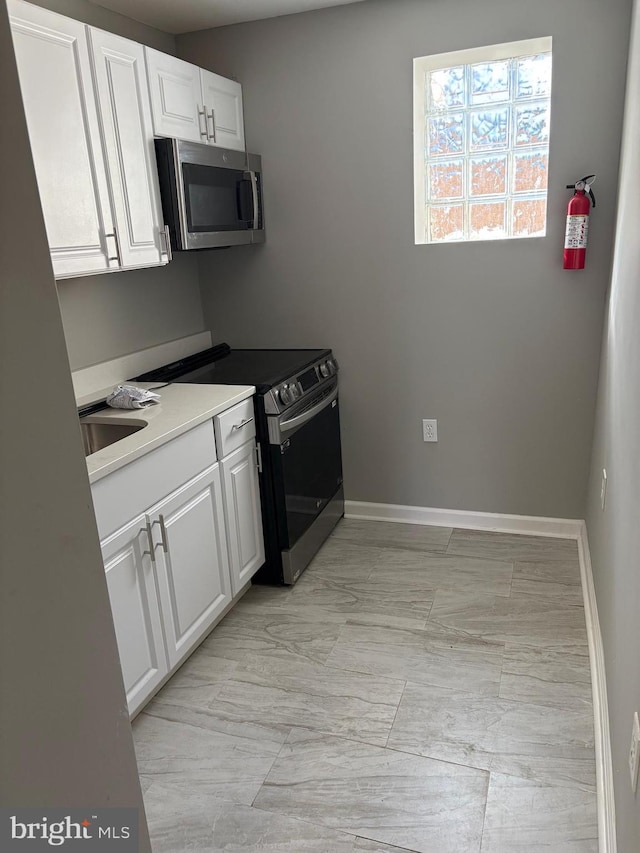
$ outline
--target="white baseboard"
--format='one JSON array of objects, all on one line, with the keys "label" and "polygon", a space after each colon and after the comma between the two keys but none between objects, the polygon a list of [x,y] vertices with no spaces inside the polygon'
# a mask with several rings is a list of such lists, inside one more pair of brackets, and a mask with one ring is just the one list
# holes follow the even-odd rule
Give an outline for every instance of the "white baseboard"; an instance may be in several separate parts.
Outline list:
[{"label": "white baseboard", "polygon": [[385,521],[483,530],[564,538],[579,539],[582,521],[578,519],[565,519],[515,515],[400,505],[395,505],[346,500],[345,505],[345,517],[355,519]]},{"label": "white baseboard", "polygon": [[617,847],[615,824],[615,809],[613,771],[604,654],[588,540],[586,523],[582,520],[578,540],[578,544],[585,614],[589,648],[594,714],[599,840],[599,853],[616,853]]},{"label": "white baseboard", "polygon": [[588,541],[586,523],[579,519],[564,519],[489,513],[352,501],[345,501],[345,518],[463,528],[575,539],[578,545],[583,596],[588,640],[593,694],[599,842],[599,853],[617,853],[612,759],[604,655]]}]

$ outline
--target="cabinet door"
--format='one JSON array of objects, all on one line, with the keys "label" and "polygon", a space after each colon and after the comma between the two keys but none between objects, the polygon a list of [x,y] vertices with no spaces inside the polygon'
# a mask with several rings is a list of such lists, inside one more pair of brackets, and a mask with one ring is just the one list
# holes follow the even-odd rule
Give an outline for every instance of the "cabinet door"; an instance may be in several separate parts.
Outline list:
[{"label": "cabinet door", "polygon": [[8,5],[22,93],[35,168],[55,277],[63,277],[101,271],[118,266],[113,237],[113,225],[92,82],[86,30],[84,24],[18,0],[11,0]]},{"label": "cabinet door", "polygon": [[223,77],[212,72],[201,69],[202,90],[206,113],[207,127],[207,137],[210,144],[230,149],[245,150],[242,95],[241,85],[235,81]]},{"label": "cabinet door", "polygon": [[165,649],[154,574],[154,567],[149,555],[143,552],[150,548],[146,525],[146,516],[142,514],[101,543],[104,564],[128,705],[130,714],[135,713],[153,693],[169,670]]},{"label": "cabinet door", "polygon": [[264,561],[264,546],[258,478],[255,453],[256,449],[254,442],[250,441],[222,460],[223,481],[225,505],[225,518],[227,526],[231,566],[232,590],[234,596],[262,565]]},{"label": "cabinet door", "polygon": [[198,142],[207,142],[205,120],[201,94],[200,69],[184,61],[150,48],[145,48],[154,130],[157,136],[173,137]]},{"label": "cabinet door", "polygon": [[213,623],[231,600],[230,584],[219,465],[215,463],[201,474],[148,511],[148,517],[155,534],[159,586],[170,669],[177,664],[207,633]]},{"label": "cabinet door", "polygon": [[102,123],[122,267],[150,266],[167,262],[168,258],[161,250],[160,230],[163,222],[154,145],[150,105],[143,46],[97,29],[89,29],[99,110]]}]

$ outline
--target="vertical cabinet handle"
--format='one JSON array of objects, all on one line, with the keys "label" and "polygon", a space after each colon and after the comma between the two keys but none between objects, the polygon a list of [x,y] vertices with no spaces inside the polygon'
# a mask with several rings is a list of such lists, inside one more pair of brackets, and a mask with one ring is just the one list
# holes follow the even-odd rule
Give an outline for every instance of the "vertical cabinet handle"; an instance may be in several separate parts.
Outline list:
[{"label": "vertical cabinet handle", "polygon": [[160,230],[160,236],[164,243],[164,249],[160,249],[162,253],[167,255],[168,262],[172,260],[172,252],[170,240],[169,227],[168,225],[165,225],[163,229]]},{"label": "vertical cabinet handle", "polygon": [[[211,122],[211,134],[207,133],[208,139],[216,143],[216,130],[214,110],[213,107],[207,117],[207,122],[210,118]],[[207,132],[208,130],[208,123],[207,125]]]},{"label": "vertical cabinet handle", "polygon": [[140,529],[140,533],[146,533],[149,547],[149,549],[142,552],[142,556],[149,555],[153,564],[155,564],[155,547],[153,542],[152,527],[151,523],[147,520],[145,528]]},{"label": "vertical cabinet handle", "polygon": [[[203,104],[203,109],[201,110],[198,106],[198,124],[199,128],[200,136],[208,139],[207,119],[206,110]],[[203,132],[200,120],[201,115],[205,120],[205,128]]]},{"label": "vertical cabinet handle", "polygon": [[151,527],[157,524],[160,526],[162,545],[163,550],[165,554],[168,554],[168,544],[166,528],[163,514],[159,514],[158,519],[152,523]]},{"label": "vertical cabinet handle", "polygon": [[118,236],[117,229],[114,224],[113,232],[105,234],[105,240],[108,238],[113,238],[115,242],[115,249],[116,253],[115,256],[107,256],[107,260],[110,261],[114,260],[118,262],[122,267],[120,244]]}]

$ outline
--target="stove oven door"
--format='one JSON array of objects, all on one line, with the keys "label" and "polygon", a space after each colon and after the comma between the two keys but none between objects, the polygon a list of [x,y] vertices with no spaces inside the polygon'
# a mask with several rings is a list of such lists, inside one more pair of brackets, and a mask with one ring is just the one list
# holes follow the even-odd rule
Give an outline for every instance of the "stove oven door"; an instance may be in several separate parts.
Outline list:
[{"label": "stove oven door", "polygon": [[278,536],[282,554],[284,582],[292,584],[308,564],[344,512],[344,502],[342,488],[342,466],[337,378],[325,384],[316,394],[280,416],[269,416],[269,428],[277,508]]}]

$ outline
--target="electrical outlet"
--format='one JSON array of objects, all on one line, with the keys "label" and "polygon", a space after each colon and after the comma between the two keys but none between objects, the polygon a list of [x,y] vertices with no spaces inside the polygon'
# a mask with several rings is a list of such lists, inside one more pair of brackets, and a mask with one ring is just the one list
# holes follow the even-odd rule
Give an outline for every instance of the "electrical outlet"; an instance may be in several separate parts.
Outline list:
[{"label": "electrical outlet", "polygon": [[638,775],[638,771],[640,759],[640,721],[638,716],[638,712],[634,712],[631,745],[629,753],[629,766],[632,789],[635,794],[637,789]]},{"label": "electrical outlet", "polygon": [[602,469],[601,490],[600,497],[601,507],[604,512],[606,502],[607,486],[607,472],[605,468]]},{"label": "electrical outlet", "polygon": [[437,429],[437,419],[423,419],[422,423],[423,427],[423,440],[426,442],[438,442]]}]

